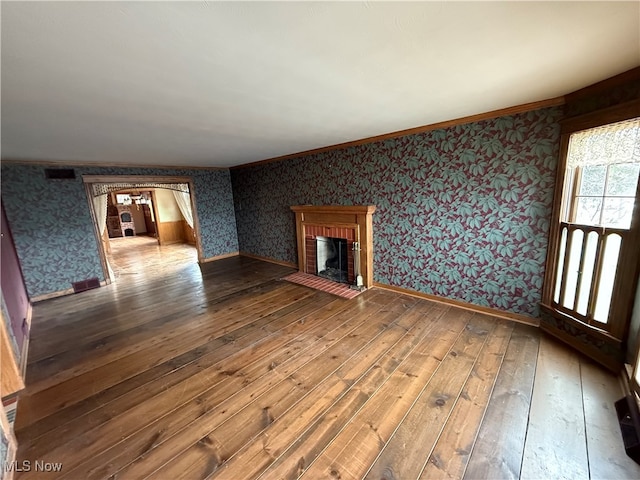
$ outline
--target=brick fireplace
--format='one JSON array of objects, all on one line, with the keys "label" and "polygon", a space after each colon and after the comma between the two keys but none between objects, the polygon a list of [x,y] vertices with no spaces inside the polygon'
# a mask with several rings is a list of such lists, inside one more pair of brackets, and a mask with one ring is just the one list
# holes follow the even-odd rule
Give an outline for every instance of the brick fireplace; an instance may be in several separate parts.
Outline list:
[{"label": "brick fireplace", "polygon": [[[370,288],[373,284],[372,214],[375,210],[375,206],[317,206],[305,205],[290,207],[296,213],[296,222],[298,253],[298,267],[300,272],[317,275],[319,269],[317,259],[317,246],[318,238],[341,239],[346,240],[347,260],[347,282],[355,285],[358,266],[364,287]],[[359,246],[359,250],[354,250],[354,245]]]},{"label": "brick fireplace", "polygon": [[355,229],[334,227],[330,226],[308,225],[305,229],[305,252],[306,256],[305,273],[317,274],[319,269],[316,256],[317,252],[317,245],[318,237],[324,238],[346,239],[347,261],[347,283],[353,284],[355,280],[354,265],[354,255],[353,246],[355,239]]},{"label": "brick fireplace", "polygon": [[121,232],[123,237],[135,236],[135,225],[132,218],[131,207],[128,205],[117,205],[118,212]]}]

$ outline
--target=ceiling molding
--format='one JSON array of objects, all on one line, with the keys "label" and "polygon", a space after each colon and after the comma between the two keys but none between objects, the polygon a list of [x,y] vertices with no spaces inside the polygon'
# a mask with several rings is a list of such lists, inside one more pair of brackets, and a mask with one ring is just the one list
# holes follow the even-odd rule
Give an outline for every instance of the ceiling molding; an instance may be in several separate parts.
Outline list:
[{"label": "ceiling molding", "polygon": [[109,167],[112,168],[125,168],[129,169],[134,168],[160,169],[179,170],[228,170],[229,167],[205,166],[171,165],[149,164],[106,163],[79,162],[60,160],[43,160],[35,159],[31,160],[21,159],[3,159],[0,161],[4,164],[17,164],[22,165],[62,167],[95,168]]},{"label": "ceiling molding", "polygon": [[295,158],[303,157],[315,154],[367,144],[408,135],[423,133],[439,129],[496,118],[503,116],[512,115],[550,107],[563,105],[566,97],[562,96],[545,100],[524,104],[460,118],[393,132],[329,146],[263,160],[230,167],[232,170],[285,160]]}]

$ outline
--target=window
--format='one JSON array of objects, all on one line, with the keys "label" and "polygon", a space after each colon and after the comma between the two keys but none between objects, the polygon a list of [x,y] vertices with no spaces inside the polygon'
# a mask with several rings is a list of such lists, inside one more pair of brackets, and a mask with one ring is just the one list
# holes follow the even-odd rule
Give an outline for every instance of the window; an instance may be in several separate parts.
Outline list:
[{"label": "window", "polygon": [[117,204],[129,205],[133,204],[129,194],[116,194],[116,198]]},{"label": "window", "polygon": [[[555,264],[551,266],[551,279],[550,298],[545,302],[556,310],[569,317],[607,332],[620,331],[620,315],[614,315],[616,303],[629,303],[620,297],[621,285],[631,279],[621,277],[622,266],[634,247],[630,230],[632,226],[640,171],[640,119],[634,119],[571,133],[568,137],[564,178],[558,229],[554,231],[555,253]],[[617,325],[612,321],[615,317],[618,321]]]},{"label": "window", "polygon": [[565,221],[578,224],[630,229],[640,166],[640,120],[631,120],[581,131],[571,134],[567,158],[567,168],[566,177],[569,182],[567,190],[571,200],[564,212]]},{"label": "window", "polygon": [[572,222],[587,225],[598,225],[628,229],[630,227],[640,166],[639,162],[630,164],[590,165],[577,168],[578,187],[571,219]]}]

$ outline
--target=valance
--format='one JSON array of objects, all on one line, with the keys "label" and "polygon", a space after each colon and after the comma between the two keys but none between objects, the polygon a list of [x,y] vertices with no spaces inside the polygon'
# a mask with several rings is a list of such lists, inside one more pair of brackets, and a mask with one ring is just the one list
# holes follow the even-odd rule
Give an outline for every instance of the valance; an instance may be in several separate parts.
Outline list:
[{"label": "valance", "polygon": [[605,165],[625,163],[640,163],[640,118],[602,126],[574,133],[570,137],[567,164],[568,168],[591,165]]},{"label": "valance", "polygon": [[150,188],[160,188],[172,190],[180,192],[189,193],[189,185],[186,183],[159,183],[155,182],[149,183],[144,182],[142,183],[92,183],[93,196],[99,196],[108,193],[123,190],[138,190]]}]

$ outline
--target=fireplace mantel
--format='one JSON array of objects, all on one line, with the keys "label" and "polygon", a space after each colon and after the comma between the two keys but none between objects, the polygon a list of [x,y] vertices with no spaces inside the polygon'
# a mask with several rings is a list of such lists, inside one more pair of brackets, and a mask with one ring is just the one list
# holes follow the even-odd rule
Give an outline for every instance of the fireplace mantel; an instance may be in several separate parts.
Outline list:
[{"label": "fireplace mantel", "polygon": [[303,205],[289,207],[295,212],[298,254],[298,266],[300,272],[313,273],[307,271],[307,244],[306,239],[326,230],[326,236],[332,236],[336,229],[346,231],[345,237],[360,244],[360,273],[365,287],[370,288],[373,284],[373,244],[372,215],[376,209],[375,205],[353,206],[327,205],[323,206]]}]

